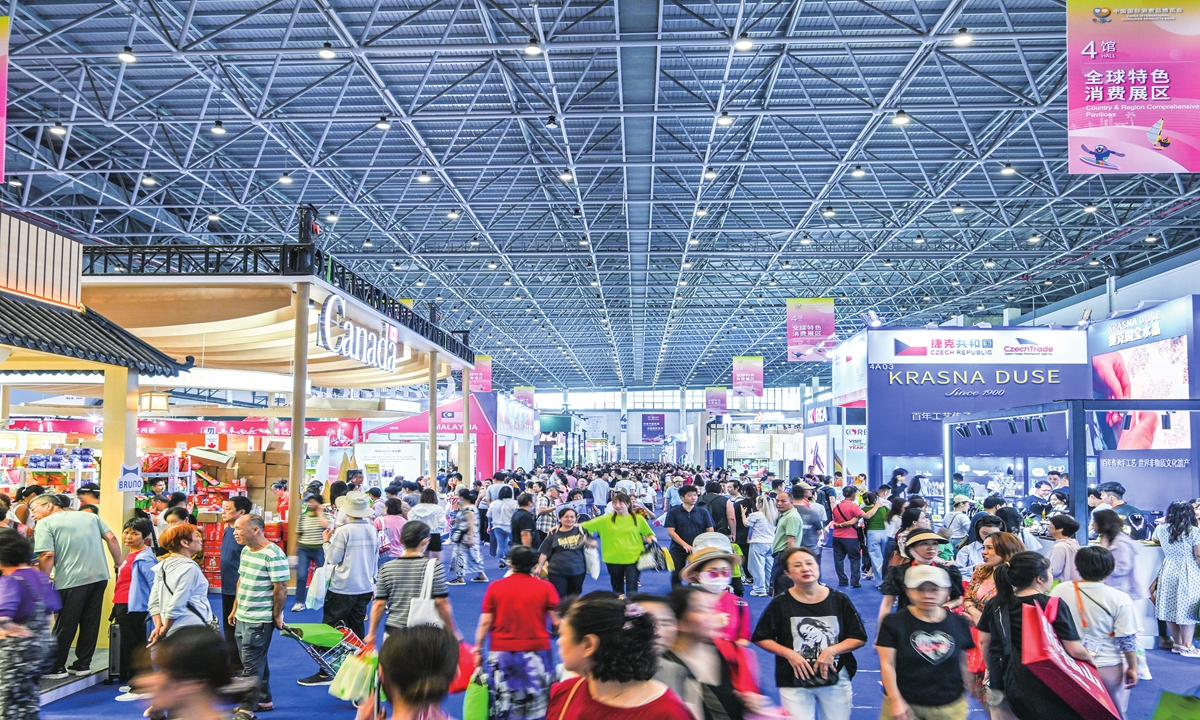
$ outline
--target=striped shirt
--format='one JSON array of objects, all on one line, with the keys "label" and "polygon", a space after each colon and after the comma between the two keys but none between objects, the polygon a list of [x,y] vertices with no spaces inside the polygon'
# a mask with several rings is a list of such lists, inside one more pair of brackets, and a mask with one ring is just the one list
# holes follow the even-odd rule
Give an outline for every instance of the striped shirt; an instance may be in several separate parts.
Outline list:
[{"label": "striped shirt", "polygon": [[415,558],[399,558],[388,561],[379,569],[375,595],[376,600],[386,601],[388,615],[385,625],[391,628],[403,628],[407,626],[411,600],[420,596],[424,579],[425,568],[429,562],[434,563],[432,582],[432,598],[448,597],[444,567],[438,559]]},{"label": "striped shirt", "polygon": [[320,515],[324,515],[328,520],[328,513],[323,509],[316,514],[311,514],[306,510],[298,516],[297,541],[299,545],[308,548],[321,548],[324,542],[323,532],[325,528],[320,524]]},{"label": "striped shirt", "polygon": [[286,555],[275,543],[269,543],[259,552],[252,551],[248,545],[242,550],[236,599],[237,605],[235,616],[237,620],[252,624],[272,623],[274,618],[273,609],[273,582],[287,582],[290,574]]}]

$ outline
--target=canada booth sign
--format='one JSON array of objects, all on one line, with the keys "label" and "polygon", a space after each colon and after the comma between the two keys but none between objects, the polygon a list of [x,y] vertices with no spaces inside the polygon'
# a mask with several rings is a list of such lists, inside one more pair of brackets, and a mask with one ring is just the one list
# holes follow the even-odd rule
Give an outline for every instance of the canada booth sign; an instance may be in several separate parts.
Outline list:
[{"label": "canada booth sign", "polygon": [[[331,352],[387,372],[395,372],[398,352],[398,330],[394,327],[382,322],[380,332],[374,332],[352,322],[345,317],[345,299],[339,295],[331,294],[323,301],[319,315],[317,345]],[[334,335],[340,329],[341,335]]]}]

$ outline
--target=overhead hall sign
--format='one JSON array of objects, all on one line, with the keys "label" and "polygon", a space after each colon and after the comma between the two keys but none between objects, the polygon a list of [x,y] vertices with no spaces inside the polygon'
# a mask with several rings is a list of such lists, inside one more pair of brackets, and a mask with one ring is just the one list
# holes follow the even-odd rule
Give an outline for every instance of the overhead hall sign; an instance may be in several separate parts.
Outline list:
[{"label": "overhead hall sign", "polygon": [[882,364],[922,364],[933,363],[950,364],[1005,363],[1026,364],[1087,363],[1086,334],[1082,332],[1041,329],[1005,330],[975,330],[967,332],[941,329],[937,330],[913,329],[914,330],[874,331],[868,333],[868,362],[873,365]]},{"label": "overhead hall sign", "polygon": [[1066,4],[1068,79],[1068,136],[1069,172],[1079,174],[1178,173],[1200,171],[1200,77],[1196,62],[1200,41],[1200,4],[1195,0],[1182,0],[1168,7],[1153,3],[1123,2],[1108,6],[1095,4],[1092,0],[1068,0]]},{"label": "overhead hall sign", "polygon": [[345,317],[346,301],[341,295],[331,294],[322,303],[318,321],[318,346],[342,356],[388,372],[395,372],[399,346],[397,328],[382,322],[380,332],[374,332],[351,321]]}]

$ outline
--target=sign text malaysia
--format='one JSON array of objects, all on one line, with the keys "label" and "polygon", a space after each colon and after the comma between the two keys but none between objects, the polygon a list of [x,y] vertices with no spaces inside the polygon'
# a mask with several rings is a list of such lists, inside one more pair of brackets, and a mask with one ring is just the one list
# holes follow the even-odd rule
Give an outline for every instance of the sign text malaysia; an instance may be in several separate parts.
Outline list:
[{"label": "sign text malaysia", "polygon": [[317,345],[333,353],[388,372],[395,372],[398,352],[398,331],[384,322],[380,332],[376,333],[354,323],[345,317],[345,299],[338,295],[330,294],[323,303],[319,315]]}]

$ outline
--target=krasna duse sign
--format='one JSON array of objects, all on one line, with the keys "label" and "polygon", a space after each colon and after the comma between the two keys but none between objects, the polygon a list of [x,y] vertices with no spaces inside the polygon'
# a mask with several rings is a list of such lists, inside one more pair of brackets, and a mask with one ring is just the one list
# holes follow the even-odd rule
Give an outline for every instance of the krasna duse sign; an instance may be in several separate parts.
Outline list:
[{"label": "krasna duse sign", "polygon": [[395,372],[398,352],[397,329],[383,322],[380,332],[374,332],[347,319],[345,315],[345,298],[332,293],[323,301],[319,315],[317,344],[330,352],[388,372]]}]

